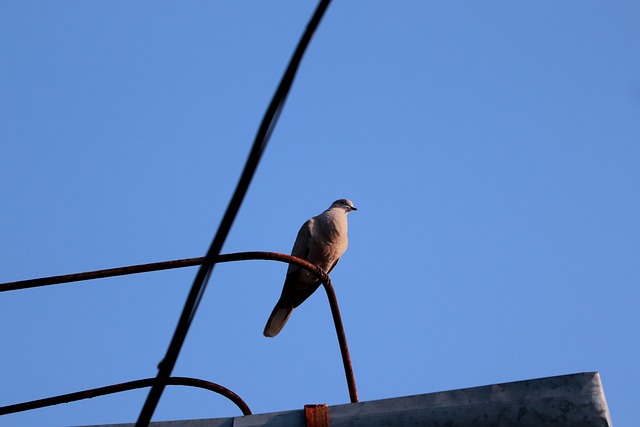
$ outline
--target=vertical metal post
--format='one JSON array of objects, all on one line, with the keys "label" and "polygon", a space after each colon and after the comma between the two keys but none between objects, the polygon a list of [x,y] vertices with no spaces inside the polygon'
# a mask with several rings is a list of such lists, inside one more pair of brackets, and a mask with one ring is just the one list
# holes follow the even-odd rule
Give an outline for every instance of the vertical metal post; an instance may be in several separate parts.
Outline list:
[{"label": "vertical metal post", "polygon": [[351,403],[355,403],[358,402],[358,397],[353,370],[345,333],[339,309],[335,292],[327,275],[326,279],[323,283],[329,302],[342,356],[343,365],[345,372]]}]

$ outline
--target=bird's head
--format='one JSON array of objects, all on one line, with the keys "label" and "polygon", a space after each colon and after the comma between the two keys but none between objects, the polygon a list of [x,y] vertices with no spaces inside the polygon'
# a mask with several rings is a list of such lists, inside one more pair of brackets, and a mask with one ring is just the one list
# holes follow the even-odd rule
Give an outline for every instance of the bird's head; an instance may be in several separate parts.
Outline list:
[{"label": "bird's head", "polygon": [[357,210],[357,209],[353,204],[353,202],[347,199],[339,199],[332,203],[330,209],[335,208],[339,208],[344,209],[346,213]]}]

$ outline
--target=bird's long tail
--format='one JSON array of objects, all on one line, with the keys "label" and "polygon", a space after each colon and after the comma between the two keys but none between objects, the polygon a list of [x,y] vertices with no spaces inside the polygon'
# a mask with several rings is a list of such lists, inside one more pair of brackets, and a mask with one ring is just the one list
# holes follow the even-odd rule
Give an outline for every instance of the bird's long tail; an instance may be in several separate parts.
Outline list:
[{"label": "bird's long tail", "polygon": [[279,301],[276,305],[269,318],[267,322],[263,333],[265,337],[275,337],[282,329],[288,320],[293,310],[293,307],[283,304]]}]

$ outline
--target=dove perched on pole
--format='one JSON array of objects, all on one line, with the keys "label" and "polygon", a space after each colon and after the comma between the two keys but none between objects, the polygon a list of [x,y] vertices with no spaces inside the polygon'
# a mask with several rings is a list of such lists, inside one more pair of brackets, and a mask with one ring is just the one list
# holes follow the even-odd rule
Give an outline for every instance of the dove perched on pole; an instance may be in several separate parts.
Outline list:
[{"label": "dove perched on pole", "polygon": [[[347,216],[349,212],[357,210],[349,199],[338,199],[330,207],[321,214],[306,221],[299,231],[292,250],[291,255],[305,260],[319,267],[328,274],[333,269],[348,246],[348,240],[347,233],[348,229]],[[281,296],[275,306],[268,320],[263,333],[267,337],[274,337],[281,331],[294,309],[304,302],[320,285],[319,280],[311,273],[297,265],[289,264]]]}]

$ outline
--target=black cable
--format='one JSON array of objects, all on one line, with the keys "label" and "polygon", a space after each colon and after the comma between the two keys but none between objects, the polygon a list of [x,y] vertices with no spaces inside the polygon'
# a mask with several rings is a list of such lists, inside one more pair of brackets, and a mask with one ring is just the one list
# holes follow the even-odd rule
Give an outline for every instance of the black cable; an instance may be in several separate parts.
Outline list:
[{"label": "black cable", "polygon": [[303,55],[331,0],[321,0],[307,26],[292,57],[263,119],[252,148],[237,186],[211,245],[199,269],[192,286],[168,349],[164,358],[158,367],[158,373],[136,423],[136,427],[144,427],[148,426],[159,401],[170,377],[185,339],[202,297],[216,260],[220,252],[250,184],[260,159],[278,119],[287,97]]}]

